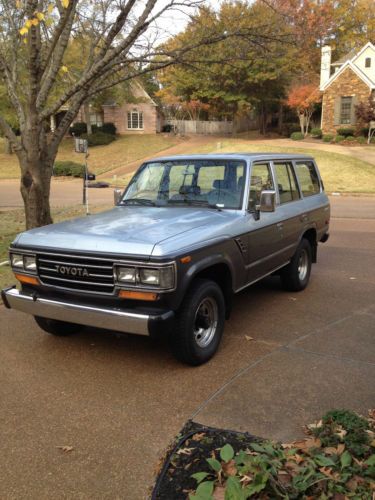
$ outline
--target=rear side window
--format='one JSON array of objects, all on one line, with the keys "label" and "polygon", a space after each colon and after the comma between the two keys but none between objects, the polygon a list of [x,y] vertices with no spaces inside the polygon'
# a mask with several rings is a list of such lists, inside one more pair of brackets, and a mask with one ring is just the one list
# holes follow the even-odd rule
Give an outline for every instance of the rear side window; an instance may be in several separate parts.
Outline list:
[{"label": "rear side window", "polygon": [[298,191],[295,175],[291,163],[286,162],[275,163],[274,167],[277,179],[279,195],[280,197],[280,204],[282,204],[297,200],[300,198],[299,189]]},{"label": "rear side window", "polygon": [[303,195],[305,197],[311,196],[320,192],[320,184],[317,172],[314,163],[310,161],[303,162],[296,162],[296,172]]}]

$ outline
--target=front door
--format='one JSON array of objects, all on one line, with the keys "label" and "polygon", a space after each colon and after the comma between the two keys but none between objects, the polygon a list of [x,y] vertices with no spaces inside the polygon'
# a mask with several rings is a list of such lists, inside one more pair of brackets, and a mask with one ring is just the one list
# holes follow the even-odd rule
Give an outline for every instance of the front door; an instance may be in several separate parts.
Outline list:
[{"label": "front door", "polygon": [[260,202],[261,192],[264,190],[276,189],[271,167],[269,162],[262,162],[252,164],[250,184],[248,212],[248,226],[249,230],[247,234],[248,246],[247,283],[254,281],[267,274],[280,265],[280,251],[282,247],[282,242],[281,219],[277,209],[275,212],[263,212],[259,214],[258,209]]}]

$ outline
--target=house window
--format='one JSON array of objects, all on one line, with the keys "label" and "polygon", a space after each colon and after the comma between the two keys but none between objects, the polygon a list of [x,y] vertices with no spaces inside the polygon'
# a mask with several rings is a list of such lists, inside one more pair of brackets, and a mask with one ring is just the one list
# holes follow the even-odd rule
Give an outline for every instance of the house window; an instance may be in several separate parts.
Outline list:
[{"label": "house window", "polygon": [[132,110],[134,111],[128,112],[127,117],[128,126],[126,127],[129,129],[143,129],[143,113],[136,110]]},{"label": "house window", "polygon": [[99,127],[101,127],[103,124],[103,115],[102,113],[94,112],[90,112],[90,121],[91,125],[95,125]]},{"label": "house window", "polygon": [[351,124],[351,115],[353,97],[341,97],[340,121],[341,124]]},{"label": "house window", "polygon": [[371,58],[369,57],[365,59],[365,68],[370,68],[371,66]]}]

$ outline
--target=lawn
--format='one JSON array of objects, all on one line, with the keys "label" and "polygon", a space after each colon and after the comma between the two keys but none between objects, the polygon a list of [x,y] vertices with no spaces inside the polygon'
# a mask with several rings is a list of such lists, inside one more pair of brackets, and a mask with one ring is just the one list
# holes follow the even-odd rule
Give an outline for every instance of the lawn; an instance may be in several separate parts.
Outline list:
[{"label": "lawn", "polygon": [[[8,249],[10,244],[16,235],[17,234],[25,230],[25,222],[23,210],[0,211],[0,263],[6,261],[8,258]],[[53,210],[53,218],[55,222],[57,222],[85,215],[85,209],[82,205],[69,207],[60,208]],[[0,266],[0,288],[14,284],[16,281],[9,266]],[[112,208],[112,206],[99,205],[101,206],[90,206],[90,212],[94,213]]]},{"label": "lawn", "polygon": [[[88,160],[90,171],[99,174],[123,166],[127,164],[171,147],[178,143],[179,139],[175,136],[169,136],[161,134],[148,134],[150,135],[119,136],[116,141],[107,146],[99,146],[90,149],[90,155]],[[19,178],[19,168],[16,156],[3,153],[4,149],[4,139],[0,138],[0,179],[6,179]],[[60,147],[57,159],[62,160],[70,160],[83,163],[84,159],[84,155],[74,152],[73,138],[65,138]]]},{"label": "lawn", "polygon": [[329,193],[333,192],[350,193],[375,193],[375,166],[353,157],[337,153],[310,149],[307,147],[286,148],[284,147],[272,146],[272,139],[269,145],[258,145],[245,140],[237,139],[222,140],[220,151],[218,151],[216,143],[208,145],[195,151],[204,153],[213,152],[264,152],[308,154],[313,156],[316,160],[324,182],[326,191]]}]

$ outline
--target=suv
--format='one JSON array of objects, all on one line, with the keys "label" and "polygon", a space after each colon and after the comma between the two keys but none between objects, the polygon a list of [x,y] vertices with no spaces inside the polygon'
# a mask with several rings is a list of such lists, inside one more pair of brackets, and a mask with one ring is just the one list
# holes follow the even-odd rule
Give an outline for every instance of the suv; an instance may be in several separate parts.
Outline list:
[{"label": "suv", "polygon": [[225,320],[229,318],[233,296],[255,282],[271,274],[279,274],[285,290],[302,291],[308,284],[312,263],[317,262],[317,246],[328,239],[330,207],[315,161],[312,157],[296,155],[256,154],[220,154],[165,157],[147,161],[137,171],[124,193],[117,192],[116,206],[110,210],[96,215],[29,230],[17,236],[10,248],[10,261],[16,277],[21,282],[21,289],[7,288],[1,292],[5,306],[31,314],[42,329],[54,335],[68,335],[79,331],[84,325],[122,332],[152,336],[168,332],[174,353],[179,360],[192,365],[199,365],[210,359],[218,348],[223,332]]}]

